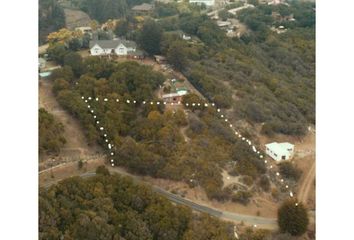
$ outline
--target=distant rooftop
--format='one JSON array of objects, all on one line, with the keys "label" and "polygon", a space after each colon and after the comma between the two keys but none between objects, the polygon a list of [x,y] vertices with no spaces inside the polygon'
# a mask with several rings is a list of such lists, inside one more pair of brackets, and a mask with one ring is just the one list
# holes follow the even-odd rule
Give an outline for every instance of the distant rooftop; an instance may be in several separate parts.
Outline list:
[{"label": "distant rooftop", "polygon": [[153,6],[152,4],[144,3],[143,4],[134,6],[132,9],[134,11],[149,11],[153,10]]}]

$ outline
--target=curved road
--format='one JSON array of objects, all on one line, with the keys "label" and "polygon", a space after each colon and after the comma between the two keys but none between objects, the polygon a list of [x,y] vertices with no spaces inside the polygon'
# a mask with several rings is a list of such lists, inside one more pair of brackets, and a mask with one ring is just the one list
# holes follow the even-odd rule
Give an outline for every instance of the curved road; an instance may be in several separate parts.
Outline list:
[{"label": "curved road", "polygon": [[[248,225],[256,225],[261,228],[270,229],[277,229],[277,220],[273,218],[268,218],[246,215],[224,211],[218,210],[213,208],[198,204],[190,200],[169,192],[159,187],[155,186],[151,186],[152,190],[157,193],[165,197],[172,202],[178,204],[184,205],[189,207],[196,211],[206,213],[212,216],[235,222],[243,222]],[[144,182],[137,177],[126,172],[118,168],[106,167],[112,172],[117,173],[124,176],[128,176],[132,178],[135,182],[140,183],[147,185],[146,182]],[[91,177],[97,174],[94,172],[89,172],[78,175],[81,177],[86,178]],[[44,188],[48,188],[60,180],[53,182],[51,182],[43,186]]]}]

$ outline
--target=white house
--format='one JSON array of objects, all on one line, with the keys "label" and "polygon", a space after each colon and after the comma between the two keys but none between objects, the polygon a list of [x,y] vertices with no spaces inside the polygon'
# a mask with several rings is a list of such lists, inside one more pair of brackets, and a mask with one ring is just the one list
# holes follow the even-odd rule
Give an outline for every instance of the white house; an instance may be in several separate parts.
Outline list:
[{"label": "white house", "polygon": [[215,0],[189,0],[189,3],[201,4],[205,4],[207,6],[214,6],[215,2]]},{"label": "white house", "polygon": [[117,39],[113,40],[100,40],[90,41],[89,48],[90,46],[90,54],[94,56],[98,56],[107,55],[113,54],[121,56],[131,55],[135,55],[136,49],[136,43],[132,41]]},{"label": "white house", "polygon": [[182,97],[187,94],[187,92],[183,93],[185,92],[178,92],[176,93],[171,93],[162,95],[162,99],[167,102],[170,103],[180,103],[182,101]]},{"label": "white house", "polygon": [[40,70],[45,68],[46,66],[46,60],[43,58],[39,58],[38,61],[38,65]]},{"label": "white house", "polygon": [[83,34],[88,33],[88,34],[92,34],[92,28],[87,26],[88,27],[76,27],[75,30],[78,31],[82,32]]},{"label": "white house", "polygon": [[276,161],[288,160],[293,157],[294,151],[294,145],[287,142],[281,143],[274,142],[265,145],[266,147],[266,154],[268,155]]}]

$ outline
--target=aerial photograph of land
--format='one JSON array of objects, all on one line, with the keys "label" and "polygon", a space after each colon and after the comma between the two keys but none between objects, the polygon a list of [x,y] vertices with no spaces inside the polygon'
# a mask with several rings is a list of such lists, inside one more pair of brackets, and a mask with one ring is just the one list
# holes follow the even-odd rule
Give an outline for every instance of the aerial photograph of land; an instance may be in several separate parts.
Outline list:
[{"label": "aerial photograph of land", "polygon": [[39,190],[38,201],[38,232],[40,240],[305,240],[316,239],[316,88],[316,2],[307,0],[39,0],[38,85]]}]

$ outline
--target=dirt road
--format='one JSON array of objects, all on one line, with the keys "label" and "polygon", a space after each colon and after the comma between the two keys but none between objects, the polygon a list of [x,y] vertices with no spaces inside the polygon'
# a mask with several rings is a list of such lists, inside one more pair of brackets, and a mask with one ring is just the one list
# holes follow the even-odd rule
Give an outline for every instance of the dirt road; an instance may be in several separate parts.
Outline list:
[{"label": "dirt road", "polygon": [[[48,80],[40,80],[39,93],[39,107],[42,107],[52,114],[63,124],[65,129],[64,136],[67,141],[59,156],[55,157],[55,165],[65,162],[77,161],[79,159],[85,160],[101,154],[100,148],[97,146],[88,146],[81,126],[77,120],[75,119],[60,106],[52,92],[52,82]],[[53,163],[48,164],[49,159],[50,160],[54,158],[51,156],[42,156],[40,160],[40,169],[44,169],[51,166]]]},{"label": "dirt road", "polygon": [[304,179],[301,183],[298,193],[298,199],[302,202],[306,204],[308,203],[309,196],[310,190],[314,187],[314,183],[316,170],[316,165],[314,160],[310,169],[304,178]]},{"label": "dirt road", "polygon": [[[225,211],[195,202],[191,200],[172,193],[158,186],[147,183],[141,176],[133,175],[129,173],[124,169],[119,167],[114,167],[106,166],[111,173],[117,173],[124,176],[129,176],[136,182],[140,184],[147,184],[151,186],[152,190],[165,197],[171,201],[177,204],[181,204],[189,207],[196,211],[203,212],[213,216],[237,223],[244,222],[244,224],[251,226],[255,224],[262,228],[267,229],[277,229],[277,224],[275,218],[268,218]],[[84,178],[95,176],[94,167],[95,167],[103,163],[94,159],[87,168],[86,166],[85,169],[79,170],[72,163],[62,167],[62,169],[58,168],[53,170],[54,179],[50,177],[49,173],[41,174],[40,177],[40,186],[47,188],[63,179],[73,176],[80,176]],[[61,171],[61,174],[58,172]]]}]

